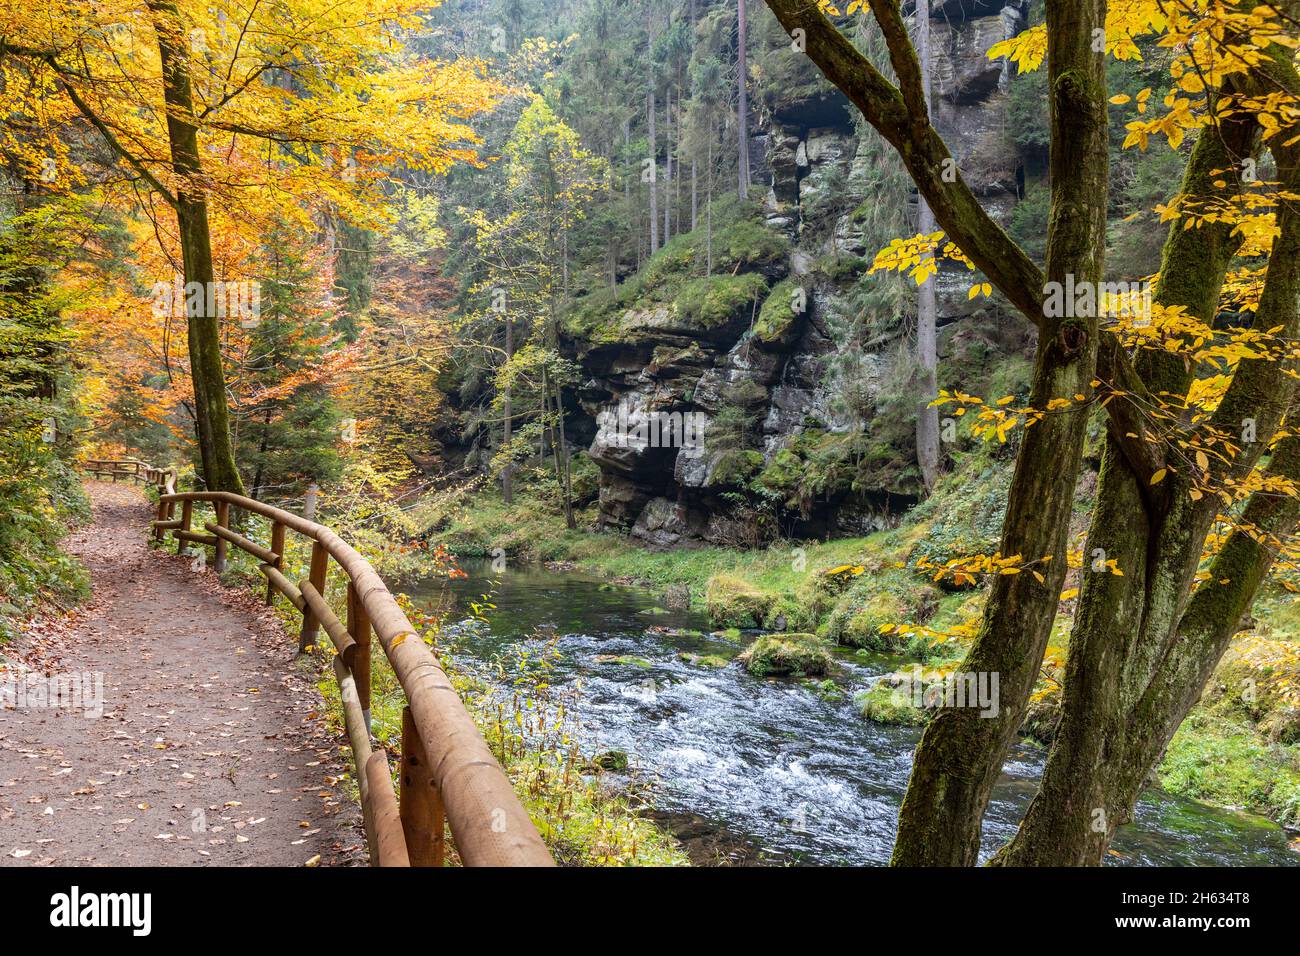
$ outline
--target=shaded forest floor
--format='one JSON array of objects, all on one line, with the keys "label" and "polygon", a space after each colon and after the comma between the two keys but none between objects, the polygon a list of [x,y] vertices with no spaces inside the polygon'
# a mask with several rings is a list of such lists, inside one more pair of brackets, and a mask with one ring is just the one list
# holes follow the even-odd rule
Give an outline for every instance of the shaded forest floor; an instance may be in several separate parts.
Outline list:
[{"label": "shaded forest floor", "polygon": [[[141,493],[132,486],[90,483],[94,522],[70,535],[64,546],[91,572],[93,598],[64,617],[33,622],[1,658],[0,687],[24,681],[29,706],[14,708],[13,692],[0,710],[0,865],[345,865],[365,862],[358,812],[337,781],[344,774],[337,741],[319,717],[324,705],[310,675],[294,667],[295,643],[287,639],[278,620],[247,592],[223,587],[208,570],[150,548],[145,533],[152,512]],[[33,689],[45,686],[40,676],[78,677],[85,692],[78,708],[32,706]],[[102,679],[102,698],[93,688]]]}]

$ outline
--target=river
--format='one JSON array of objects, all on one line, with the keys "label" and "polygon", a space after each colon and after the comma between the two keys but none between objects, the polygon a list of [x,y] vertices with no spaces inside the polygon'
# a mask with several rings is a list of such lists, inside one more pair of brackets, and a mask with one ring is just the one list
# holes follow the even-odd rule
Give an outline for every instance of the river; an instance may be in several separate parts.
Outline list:
[{"label": "river", "polygon": [[[693,655],[734,658],[747,643],[707,633],[708,623],[699,612],[665,609],[652,591],[610,584],[586,575],[533,568],[509,569],[496,576],[471,563],[467,579],[430,581],[407,590],[418,603],[451,605],[451,621],[469,615],[468,605],[497,582],[487,623],[453,625],[458,656],[487,661],[520,640],[534,640],[539,628],[558,637],[557,685],[577,684],[586,750],[625,750],[640,777],[654,778],[654,804],[757,851],[750,857],[778,864],[885,864],[888,859],[919,729],[879,725],[862,720],[853,705],[853,695],[901,664],[897,659],[843,656],[837,696],[809,683],[752,678],[738,665],[706,666],[683,657]],[[1138,805],[1135,820],[1115,837],[1110,863],[1141,866],[1298,865],[1300,856],[1288,849],[1286,831],[1267,820],[1150,790]],[[1012,753],[985,818],[983,852],[990,855],[1011,836],[1035,788],[1045,754],[1040,748],[1024,743]]]}]

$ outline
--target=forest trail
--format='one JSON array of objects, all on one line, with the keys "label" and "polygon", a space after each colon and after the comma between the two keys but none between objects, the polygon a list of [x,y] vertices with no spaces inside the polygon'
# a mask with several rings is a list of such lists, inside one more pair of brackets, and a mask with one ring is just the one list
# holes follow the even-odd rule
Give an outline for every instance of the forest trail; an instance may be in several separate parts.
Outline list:
[{"label": "forest trail", "polygon": [[188,559],[150,549],[145,535],[152,511],[138,488],[90,481],[95,520],[70,536],[65,546],[91,571],[94,596],[64,622],[35,626],[5,653],[48,675],[102,674],[102,717],[88,700],[78,709],[14,705],[12,698],[0,710],[0,865],[347,865],[365,862],[364,842],[355,805],[336,780],[343,772],[336,735],[323,726],[323,703],[311,677],[293,667],[296,645],[252,594],[223,587],[209,570],[193,570]]}]

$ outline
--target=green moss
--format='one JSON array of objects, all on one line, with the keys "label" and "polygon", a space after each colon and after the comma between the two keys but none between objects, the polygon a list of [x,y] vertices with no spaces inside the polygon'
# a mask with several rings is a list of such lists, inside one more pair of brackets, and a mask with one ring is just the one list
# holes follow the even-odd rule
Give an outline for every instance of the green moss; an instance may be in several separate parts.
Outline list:
[{"label": "green moss", "polygon": [[753,450],[729,450],[721,454],[710,474],[708,484],[712,486],[743,486],[763,468],[763,458],[761,453]]},{"label": "green moss", "polygon": [[583,347],[625,341],[631,333],[622,326],[627,311],[672,306],[680,317],[711,330],[737,314],[741,307],[761,297],[767,283],[759,273],[775,274],[789,253],[789,240],[762,225],[759,203],[740,203],[734,196],[713,202],[712,275],[708,270],[710,244],[705,226],[672,238],[645,263],[639,273],[612,289],[599,289],[583,297],[560,318],[563,330]]},{"label": "green moss", "polygon": [[816,693],[818,697],[827,702],[832,703],[843,700],[845,696],[844,689],[831,678],[819,680],[806,680],[802,682],[803,686]]},{"label": "green moss", "polygon": [[838,600],[825,622],[824,633],[828,638],[846,646],[889,652],[907,652],[928,655],[929,649],[926,641],[882,631],[883,626],[909,623],[926,623],[939,605],[940,594],[938,590],[920,581],[914,573],[894,568],[883,568],[874,572],[865,572],[854,580]]},{"label": "green moss", "polygon": [[833,611],[827,623],[827,635],[845,646],[878,650],[896,650],[889,640],[889,635],[882,634],[882,626],[893,625],[906,622],[909,612],[905,601],[900,597],[887,591],[878,591],[845,602]]},{"label": "green moss", "polygon": [[673,301],[673,309],[678,318],[707,330],[719,327],[734,319],[744,309],[751,308],[767,289],[766,280],[758,273],[745,273],[737,275],[718,275],[690,280],[682,284]]},{"label": "green moss", "polygon": [[720,655],[704,655],[687,652],[682,652],[677,655],[678,659],[695,666],[716,669],[727,666],[730,662],[728,658]]},{"label": "green moss", "polygon": [[789,254],[790,241],[783,235],[765,227],[761,222],[749,219],[741,219],[714,235],[715,270],[731,272],[738,265],[759,268],[771,266],[780,262]]},{"label": "green moss", "polygon": [[591,761],[589,766],[593,770],[600,770],[619,773],[624,773],[628,770],[629,764],[628,754],[621,750],[609,750],[596,755]]},{"label": "green moss", "polygon": [[802,476],[802,460],[791,448],[783,448],[774,455],[757,480],[769,490],[788,496],[794,493],[798,486]]},{"label": "green moss", "polygon": [[796,291],[800,286],[794,279],[786,279],[774,286],[764,301],[753,329],[754,337],[761,342],[769,344],[777,343],[788,335],[798,320],[799,314],[794,307]]},{"label": "green moss", "polygon": [[926,709],[914,706],[905,694],[899,693],[898,689],[890,686],[883,680],[873,685],[869,690],[857,696],[855,702],[862,716],[869,721],[883,724],[909,726],[922,726],[929,720],[930,714]]},{"label": "green moss", "polygon": [[758,628],[765,618],[771,597],[739,577],[719,573],[708,581],[706,592],[706,606],[710,622],[717,628]]},{"label": "green moss", "polygon": [[862,461],[867,438],[859,431],[833,432],[819,428],[805,428],[783,448],[776,452],[757,480],[759,486],[782,497],[786,507],[808,514],[814,501],[871,486],[863,481]]},{"label": "green moss", "polygon": [[775,676],[819,676],[827,674],[833,667],[834,659],[828,647],[813,634],[783,634],[779,635],[764,635],[758,638],[737,658],[751,675],[762,677]]}]

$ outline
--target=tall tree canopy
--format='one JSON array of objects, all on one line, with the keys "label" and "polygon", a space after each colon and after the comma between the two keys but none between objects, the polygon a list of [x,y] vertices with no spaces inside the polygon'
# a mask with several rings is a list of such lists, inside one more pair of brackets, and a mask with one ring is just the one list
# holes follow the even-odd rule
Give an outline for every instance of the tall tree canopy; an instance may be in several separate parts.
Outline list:
[{"label": "tall tree canopy", "polygon": [[6,2],[0,52],[6,66],[4,99],[10,148],[31,179],[54,189],[73,187],[87,178],[72,148],[76,140],[94,136],[108,150],[117,198],[149,218],[172,269],[155,279],[169,284],[174,269],[207,293],[185,301],[195,423],[204,479],[211,488],[243,489],[231,442],[222,351],[224,310],[212,308],[214,282],[256,281],[256,277],[225,272],[213,253],[213,220],[251,247],[281,221],[310,232],[338,219],[372,223],[384,205],[384,187],[397,167],[441,173],[458,161],[476,161],[476,136],[466,121],[493,103],[500,90],[472,59],[443,64],[408,53],[399,36],[437,3],[301,2],[252,4],[238,8],[169,0],[111,0],[107,3]]}]

